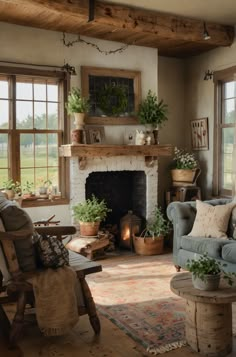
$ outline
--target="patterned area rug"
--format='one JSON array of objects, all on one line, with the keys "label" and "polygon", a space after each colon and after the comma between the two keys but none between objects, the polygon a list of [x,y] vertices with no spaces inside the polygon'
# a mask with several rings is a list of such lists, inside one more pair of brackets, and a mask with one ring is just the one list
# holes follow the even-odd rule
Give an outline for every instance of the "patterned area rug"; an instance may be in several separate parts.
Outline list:
[{"label": "patterned area rug", "polygon": [[185,301],[172,293],[169,286],[171,278],[176,272],[172,262],[172,257],[169,253],[164,255],[148,257],[142,256],[121,256],[102,261],[103,268],[102,272],[87,277],[95,301],[99,312],[109,319],[146,350],[154,354],[159,354],[184,345]]}]

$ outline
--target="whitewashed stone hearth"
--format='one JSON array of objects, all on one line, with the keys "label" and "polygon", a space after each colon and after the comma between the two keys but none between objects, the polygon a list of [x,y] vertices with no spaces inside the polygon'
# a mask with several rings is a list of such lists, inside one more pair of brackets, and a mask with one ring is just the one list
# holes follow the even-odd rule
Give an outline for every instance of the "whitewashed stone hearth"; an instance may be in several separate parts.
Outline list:
[{"label": "whitewashed stone hearth", "polygon": [[154,209],[157,204],[158,194],[158,164],[156,159],[153,167],[147,167],[145,161],[145,156],[118,156],[108,157],[102,156],[104,157],[95,157],[87,158],[87,164],[85,169],[80,169],[78,163],[78,158],[74,157],[70,158],[70,175],[71,185],[70,189],[71,195],[71,207],[76,204],[85,200],[85,188],[86,180],[90,173],[96,172],[121,171],[143,171],[146,175],[146,219],[150,218]]}]

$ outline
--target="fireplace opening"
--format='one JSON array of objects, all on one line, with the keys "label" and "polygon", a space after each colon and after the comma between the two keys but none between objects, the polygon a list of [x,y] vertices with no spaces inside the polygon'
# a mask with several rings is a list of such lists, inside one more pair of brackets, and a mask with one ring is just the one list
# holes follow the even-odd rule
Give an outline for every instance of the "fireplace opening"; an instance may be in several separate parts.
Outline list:
[{"label": "fireplace opening", "polygon": [[93,194],[100,199],[104,199],[107,203],[108,207],[113,211],[109,213],[106,220],[101,223],[101,228],[112,227],[116,245],[118,246],[120,241],[120,221],[122,217],[126,215],[129,211],[133,211],[134,214],[141,218],[144,224],[146,216],[146,175],[144,171],[111,171],[107,172],[94,172],[90,173],[86,180],[85,191],[86,199],[91,198],[92,194]]}]

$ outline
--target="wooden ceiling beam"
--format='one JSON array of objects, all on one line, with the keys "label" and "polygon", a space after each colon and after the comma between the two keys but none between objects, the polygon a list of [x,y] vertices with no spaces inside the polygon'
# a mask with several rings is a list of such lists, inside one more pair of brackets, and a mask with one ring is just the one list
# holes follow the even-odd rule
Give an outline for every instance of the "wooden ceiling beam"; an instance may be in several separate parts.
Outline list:
[{"label": "wooden ceiling beam", "polygon": [[[211,38],[205,42],[203,37],[204,29],[204,22],[199,20],[150,11],[124,6],[117,5],[96,1],[95,4],[94,18],[93,23],[102,26],[110,26],[111,30],[120,29],[131,31],[135,33],[141,33],[149,35],[154,35],[157,39],[171,39],[179,41],[194,42],[215,46],[229,46],[233,43],[234,35],[234,26],[223,25],[212,23],[206,23],[207,30]],[[72,17],[75,21],[88,20],[89,8],[89,0],[33,0],[3,0],[2,2],[18,5],[24,5],[28,7],[33,5],[55,12]]]}]

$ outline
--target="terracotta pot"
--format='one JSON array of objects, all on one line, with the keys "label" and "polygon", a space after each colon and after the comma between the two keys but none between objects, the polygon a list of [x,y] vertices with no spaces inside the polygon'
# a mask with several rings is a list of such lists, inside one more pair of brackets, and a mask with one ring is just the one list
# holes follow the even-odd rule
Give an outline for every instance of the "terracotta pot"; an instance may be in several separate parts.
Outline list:
[{"label": "terracotta pot", "polygon": [[163,254],[164,244],[164,238],[163,236],[155,237],[143,237],[133,236],[133,242],[135,250],[136,253],[140,255],[156,255]]},{"label": "terracotta pot", "polygon": [[5,192],[9,200],[13,200],[15,196],[15,192],[13,190],[9,189],[10,190],[6,189]]},{"label": "terracotta pot", "polygon": [[79,222],[80,226],[80,235],[83,236],[97,236],[98,234],[99,227],[100,225],[100,221],[94,222],[83,222],[81,221]]}]

